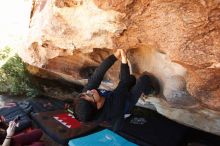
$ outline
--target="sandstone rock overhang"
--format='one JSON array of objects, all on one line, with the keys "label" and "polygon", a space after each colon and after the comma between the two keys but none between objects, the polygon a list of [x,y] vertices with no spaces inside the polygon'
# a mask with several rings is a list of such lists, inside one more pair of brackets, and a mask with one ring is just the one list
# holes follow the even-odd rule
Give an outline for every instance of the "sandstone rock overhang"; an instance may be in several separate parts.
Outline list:
[{"label": "sandstone rock overhang", "polygon": [[[173,0],[169,1],[159,0],[146,0],[142,1],[130,0],[33,0],[33,6],[31,14],[29,34],[27,38],[26,45],[19,53],[23,60],[31,65],[56,74],[61,77],[67,80],[75,81],[87,78],[104,58],[112,52],[111,49],[129,49],[129,59],[132,70],[137,77],[144,71],[148,71],[157,76],[160,81],[162,89],[160,96],[153,98],[147,98],[147,102],[154,104],[158,111],[168,117],[182,123],[210,132],[220,135],[220,45],[220,2],[217,0],[211,0],[207,1],[203,0]],[[119,66],[119,62],[111,68],[104,79],[108,81],[107,88],[113,88],[117,85]],[[170,110],[165,109],[174,109],[176,113]],[[204,121],[198,125],[199,120]],[[185,118],[180,117],[185,113]]]}]

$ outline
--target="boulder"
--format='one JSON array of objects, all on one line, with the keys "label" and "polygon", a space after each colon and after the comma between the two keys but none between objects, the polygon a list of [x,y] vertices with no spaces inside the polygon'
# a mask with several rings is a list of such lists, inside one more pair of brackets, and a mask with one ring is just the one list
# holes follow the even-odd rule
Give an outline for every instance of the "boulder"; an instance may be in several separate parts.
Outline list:
[{"label": "boulder", "polygon": [[[167,112],[159,112],[162,114],[181,123],[220,135],[220,130],[219,119],[215,118],[220,116],[220,11],[220,4],[219,0],[166,0],[100,0],[33,0],[33,7],[31,13],[29,33],[26,44],[22,50],[19,50],[19,54],[25,62],[34,67],[42,69],[40,71],[30,70],[33,74],[42,75],[42,71],[51,72],[54,74],[55,78],[59,77],[66,80],[79,83],[85,83],[83,79],[87,79],[98,65],[109,55],[116,49],[124,49],[128,50],[128,56],[133,73],[138,77],[142,72],[147,71],[152,73],[159,79],[162,89],[161,94],[157,97],[149,98],[158,110],[162,111],[159,105],[166,105],[177,110],[174,115]],[[112,89],[117,85],[120,60],[106,73],[104,88]],[[180,117],[187,112],[177,112],[181,110],[188,110],[190,113],[199,115],[197,120],[184,119]],[[205,122],[208,115],[203,113],[215,113],[210,115],[209,119],[217,119],[214,122]],[[198,124],[198,119],[204,119],[203,124]]]}]

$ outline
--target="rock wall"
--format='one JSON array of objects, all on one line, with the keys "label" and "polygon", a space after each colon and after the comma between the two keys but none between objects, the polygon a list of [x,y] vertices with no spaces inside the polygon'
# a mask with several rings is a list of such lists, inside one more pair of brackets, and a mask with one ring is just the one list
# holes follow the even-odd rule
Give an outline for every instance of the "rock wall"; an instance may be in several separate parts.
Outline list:
[{"label": "rock wall", "polygon": [[[31,14],[30,25],[30,30],[26,45],[19,53],[25,62],[33,66],[55,73],[59,76],[67,80],[75,81],[88,78],[101,61],[107,56],[112,53],[112,48],[117,49],[121,48],[125,49],[129,49],[128,54],[133,73],[138,77],[143,71],[148,71],[153,73],[160,81],[162,90],[159,98],[168,104],[171,108],[184,109],[188,109],[193,111],[204,110],[212,111],[216,114],[214,118],[219,117],[220,113],[220,8],[220,0],[34,0]],[[113,88],[117,85],[119,68],[119,61],[109,71],[105,78],[106,87]],[[181,122],[189,125],[193,125],[198,128],[202,129],[204,128],[189,120]],[[164,112],[160,112],[172,119],[171,114]],[[217,133],[212,130],[205,130],[210,132]],[[213,127],[213,123],[208,125]],[[219,130],[220,132],[220,126],[217,126]],[[159,107],[157,103],[155,107]],[[200,117],[206,117],[205,115]],[[39,72],[34,73],[39,74]]]}]

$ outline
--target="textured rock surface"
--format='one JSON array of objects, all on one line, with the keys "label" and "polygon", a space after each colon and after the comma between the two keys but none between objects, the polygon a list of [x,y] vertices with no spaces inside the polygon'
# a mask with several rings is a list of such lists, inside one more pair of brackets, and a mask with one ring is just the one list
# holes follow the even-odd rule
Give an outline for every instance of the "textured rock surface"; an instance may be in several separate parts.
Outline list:
[{"label": "textured rock surface", "polygon": [[[32,65],[55,73],[64,79],[73,81],[88,78],[95,68],[105,57],[111,53],[110,49],[115,48],[131,49],[128,54],[133,71],[137,76],[144,71],[148,71],[154,73],[160,81],[163,90],[161,93],[160,98],[172,107],[187,109],[193,112],[202,110],[215,111],[217,115],[220,115],[220,15],[220,0],[118,0],[37,0],[33,2],[33,6],[30,24],[30,31],[26,46],[23,51],[18,52],[24,61]],[[108,73],[104,80],[109,82],[108,87],[113,88],[117,83],[119,67],[119,61]],[[168,112],[160,112],[171,118],[174,116]],[[194,121],[188,120],[189,125],[198,125]],[[211,127],[206,131],[216,133]],[[216,125],[218,130],[220,130],[220,126]],[[187,121],[182,120],[182,122],[187,123]],[[211,123],[207,125],[213,127]],[[207,118],[201,114],[201,117]],[[198,126],[202,129],[204,127]]]},{"label": "textured rock surface", "polygon": [[160,98],[148,97],[150,98],[148,98],[144,100],[139,99],[138,105],[142,107],[146,107],[156,109],[159,114],[165,115],[171,119],[179,123],[181,123],[187,126],[193,127],[197,129],[200,129],[206,131],[211,132],[217,135],[220,135],[220,133],[219,129],[220,125],[219,112],[216,112],[212,110],[205,109],[198,107],[183,109],[185,108],[176,108],[171,106],[165,102]]}]

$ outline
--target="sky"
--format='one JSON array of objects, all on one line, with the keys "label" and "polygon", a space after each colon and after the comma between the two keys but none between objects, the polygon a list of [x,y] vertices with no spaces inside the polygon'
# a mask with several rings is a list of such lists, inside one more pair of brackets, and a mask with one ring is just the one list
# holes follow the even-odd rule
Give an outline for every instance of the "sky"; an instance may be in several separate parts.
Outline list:
[{"label": "sky", "polygon": [[0,45],[0,49],[4,48],[6,46],[13,47],[14,49],[18,49],[23,46],[23,44],[27,35],[28,31],[29,20],[31,7],[31,0],[0,0]]}]

